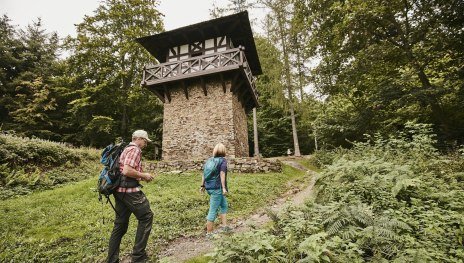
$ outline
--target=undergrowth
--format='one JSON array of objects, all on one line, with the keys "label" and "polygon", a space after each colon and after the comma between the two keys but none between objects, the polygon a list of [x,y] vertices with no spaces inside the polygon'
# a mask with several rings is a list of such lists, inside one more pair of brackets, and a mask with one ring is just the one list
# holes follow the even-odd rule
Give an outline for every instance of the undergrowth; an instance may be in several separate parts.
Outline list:
[{"label": "undergrowth", "polygon": [[36,190],[40,190],[49,189],[61,184],[82,180],[95,175],[96,171],[101,168],[98,165],[99,153],[97,150],[88,148],[73,148],[66,144],[37,139],[32,139],[19,137],[8,135],[0,135],[0,198],[4,199],[20,195],[28,194]]},{"label": "undergrowth", "polygon": [[389,138],[375,137],[364,143],[355,143],[353,150],[339,149],[331,153],[325,152],[316,161],[323,169],[316,183],[316,196],[302,207],[292,207],[280,215],[270,215],[274,222],[270,228],[235,235],[219,242],[214,252],[210,254],[212,262],[462,262],[464,258],[464,158],[461,152],[442,156],[433,146],[435,141],[429,125],[408,124],[408,131]]}]

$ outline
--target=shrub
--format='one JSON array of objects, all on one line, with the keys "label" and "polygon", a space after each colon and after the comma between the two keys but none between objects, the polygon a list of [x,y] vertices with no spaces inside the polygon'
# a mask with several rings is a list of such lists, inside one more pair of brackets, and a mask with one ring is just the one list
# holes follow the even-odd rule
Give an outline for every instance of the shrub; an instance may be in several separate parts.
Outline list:
[{"label": "shrub", "polygon": [[74,148],[65,144],[37,139],[24,138],[8,135],[0,135],[0,187],[1,197],[5,198],[28,193],[35,189],[47,189],[53,186],[73,181],[81,180],[86,178],[90,175],[94,175],[97,168],[99,153],[94,149],[78,148]]},{"label": "shrub", "polygon": [[[241,247],[248,249],[263,239],[272,241],[273,253],[284,254],[278,261],[289,262],[379,262],[383,261],[398,262],[462,262],[464,258],[463,240],[464,236],[464,184],[462,184],[464,161],[462,154],[442,155],[433,147],[435,141],[429,125],[407,123],[407,132],[386,139],[376,135],[365,143],[355,143],[352,150],[326,153],[330,160],[316,182],[317,194],[314,200],[299,208],[292,208],[280,216],[273,216],[275,222],[271,228],[250,239],[240,235],[228,240],[224,240],[212,255],[215,262],[226,262],[235,255],[246,252],[236,249]],[[261,258],[269,256],[271,252],[259,251],[244,261],[251,262],[259,262]]]}]

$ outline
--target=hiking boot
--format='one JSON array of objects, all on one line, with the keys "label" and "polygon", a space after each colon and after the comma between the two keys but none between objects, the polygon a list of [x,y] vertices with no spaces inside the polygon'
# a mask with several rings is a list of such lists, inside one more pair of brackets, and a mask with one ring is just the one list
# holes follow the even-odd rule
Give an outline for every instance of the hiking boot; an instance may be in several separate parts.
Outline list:
[{"label": "hiking boot", "polygon": [[216,239],[217,236],[215,232],[214,231],[209,233],[208,234],[207,232],[205,236],[207,240],[212,240]]},{"label": "hiking boot", "polygon": [[227,226],[224,226],[220,228],[220,231],[226,233],[228,233],[232,232],[233,229],[231,227]]}]

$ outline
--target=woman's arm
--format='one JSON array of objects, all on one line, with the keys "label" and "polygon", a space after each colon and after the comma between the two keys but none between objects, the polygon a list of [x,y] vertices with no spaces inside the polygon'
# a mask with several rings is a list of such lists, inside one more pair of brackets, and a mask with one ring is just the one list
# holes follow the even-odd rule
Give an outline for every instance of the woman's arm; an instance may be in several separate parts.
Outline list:
[{"label": "woman's arm", "polygon": [[205,182],[204,177],[202,174],[202,179],[200,189],[200,193],[203,193],[205,190]]},{"label": "woman's arm", "polygon": [[223,194],[226,194],[227,193],[226,184],[226,176],[224,171],[221,171],[220,174],[221,183],[223,191]]}]

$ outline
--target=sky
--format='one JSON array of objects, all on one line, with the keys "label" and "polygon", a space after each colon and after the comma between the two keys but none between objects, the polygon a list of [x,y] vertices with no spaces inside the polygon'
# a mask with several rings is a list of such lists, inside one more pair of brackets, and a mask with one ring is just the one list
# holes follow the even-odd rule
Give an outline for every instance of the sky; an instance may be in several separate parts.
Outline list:
[{"label": "sky", "polygon": [[[84,15],[92,15],[94,10],[97,8],[100,2],[99,0],[0,0],[0,15],[6,14],[12,20],[12,24],[24,28],[30,23],[40,17],[45,29],[49,32],[56,31],[60,37],[64,37],[68,35],[75,36],[76,33],[74,25],[83,21]],[[213,8],[213,3],[222,7],[227,6],[228,0],[161,0],[158,10],[165,15],[164,19],[165,27],[167,31],[192,24],[208,20],[210,19],[209,10]]]}]

